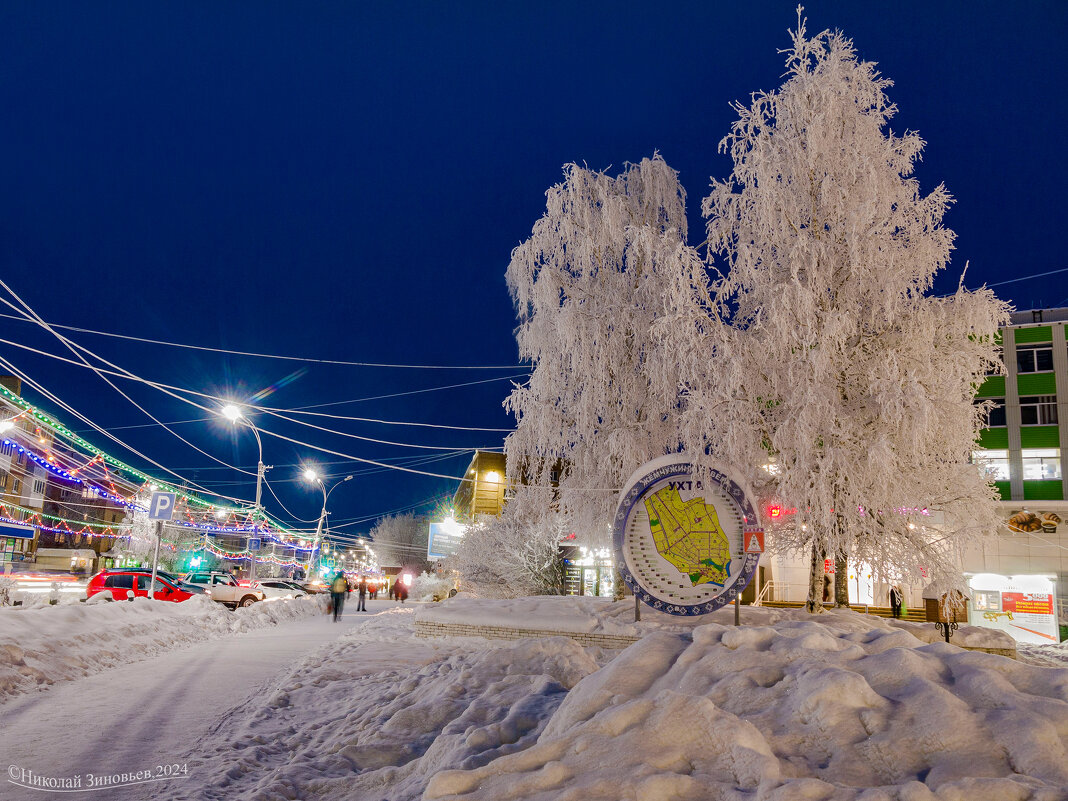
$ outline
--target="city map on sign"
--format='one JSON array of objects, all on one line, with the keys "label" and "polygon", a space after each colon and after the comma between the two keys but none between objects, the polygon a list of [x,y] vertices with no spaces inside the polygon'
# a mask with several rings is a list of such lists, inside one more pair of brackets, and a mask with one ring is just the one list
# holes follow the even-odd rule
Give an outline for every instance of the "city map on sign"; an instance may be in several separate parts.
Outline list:
[{"label": "city map on sign", "polygon": [[701,498],[684,501],[675,487],[668,486],[647,497],[644,502],[649,516],[650,527],[656,550],[677,569],[688,576],[693,586],[708,583],[722,587],[729,579],[731,560],[730,543],[720,524],[715,507]]}]

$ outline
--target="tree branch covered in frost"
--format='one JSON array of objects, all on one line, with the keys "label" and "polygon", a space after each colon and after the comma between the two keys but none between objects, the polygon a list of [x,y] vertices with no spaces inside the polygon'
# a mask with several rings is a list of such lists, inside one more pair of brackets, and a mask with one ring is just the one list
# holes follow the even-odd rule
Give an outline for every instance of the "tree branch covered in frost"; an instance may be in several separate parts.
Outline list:
[{"label": "tree branch covered in frost", "polygon": [[379,566],[400,567],[409,567],[419,571],[425,571],[429,566],[427,555],[429,528],[427,521],[410,512],[381,518],[376,522],[370,533]]},{"label": "tree branch covered in frost", "polygon": [[459,571],[462,589],[484,597],[502,598],[563,593],[563,563],[559,547],[561,540],[570,530],[565,516],[554,507],[551,489],[519,485],[514,496],[498,517],[483,516],[476,524],[468,528],[455,554],[446,561],[446,568]]},{"label": "tree branch covered in frost", "polygon": [[[992,531],[998,523],[994,491],[969,458],[983,421],[972,399],[989,366],[996,363],[995,335],[1008,310],[989,290],[959,291],[948,299],[924,296],[950,257],[954,234],[941,223],[952,198],[942,184],[924,196],[912,173],[925,143],[914,131],[896,135],[886,127],[897,110],[885,94],[891,83],[858,57],[850,40],[837,31],[807,37],[801,23],[787,52],[788,80],[775,92],[754,94],[749,105],[735,104],[739,117],[720,148],[731,155],[735,167],[729,179],[715,182],[703,205],[710,248],[725,259],[730,271],[713,285],[676,283],[670,313],[656,326],[661,342],[683,359],[685,407],[681,420],[682,438],[690,454],[714,453],[766,484],[759,467],[775,460],[774,488],[783,504],[799,511],[774,532],[778,545],[864,560],[884,574],[895,569],[911,574],[953,571],[956,548],[971,535]],[[936,543],[922,509],[943,513],[950,534]],[[707,307],[712,311],[709,323],[698,322]]]},{"label": "tree branch covered in frost", "polygon": [[658,156],[628,165],[617,178],[569,164],[565,169],[565,181],[547,191],[547,211],[534,227],[530,238],[513,251],[506,278],[521,321],[517,333],[520,357],[532,361],[534,370],[526,385],[516,386],[504,406],[516,415],[517,427],[504,443],[511,475],[546,488],[554,471],[559,471],[558,510],[591,546],[605,545],[617,490],[635,469],[649,459],[677,449],[678,379],[672,359],[658,353],[662,346],[650,336],[654,321],[666,311],[667,287],[685,277],[691,280],[704,269],[695,251],[686,246],[685,194],[674,171]]}]

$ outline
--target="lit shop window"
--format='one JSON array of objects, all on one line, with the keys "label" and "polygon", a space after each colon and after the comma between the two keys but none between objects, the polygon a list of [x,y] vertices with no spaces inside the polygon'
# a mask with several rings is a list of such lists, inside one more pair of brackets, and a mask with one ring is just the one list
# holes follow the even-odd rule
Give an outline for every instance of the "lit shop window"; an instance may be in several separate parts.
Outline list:
[{"label": "lit shop window", "polygon": [[988,399],[976,399],[974,404],[978,405],[988,401],[992,404],[988,410],[985,424],[985,428],[1006,427],[1006,402],[1004,398],[992,398]]},{"label": "lit shop window", "polygon": [[1021,453],[1023,464],[1023,480],[1044,480],[1061,479],[1062,475],[1059,448],[1049,449],[1023,449]]},{"label": "lit shop window", "polygon": [[1044,372],[1053,370],[1053,352],[1051,344],[1028,346],[1017,346],[1016,356],[1018,373]]},{"label": "lit shop window", "polygon": [[1057,424],[1058,420],[1056,400],[1056,396],[1029,396],[1020,398],[1021,410],[1021,425],[1044,425]]},{"label": "lit shop window", "polygon": [[1009,463],[1007,450],[981,450],[973,453],[973,461],[979,465],[988,481],[1009,481]]}]

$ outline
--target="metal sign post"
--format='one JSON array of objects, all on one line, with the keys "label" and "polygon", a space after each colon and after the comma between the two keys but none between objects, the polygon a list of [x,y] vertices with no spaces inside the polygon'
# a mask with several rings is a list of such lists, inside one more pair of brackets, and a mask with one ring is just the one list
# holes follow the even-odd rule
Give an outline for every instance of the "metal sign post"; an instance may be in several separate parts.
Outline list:
[{"label": "metal sign post", "polygon": [[163,523],[172,519],[176,497],[176,493],[154,492],[151,497],[149,509],[149,520],[156,520],[156,537],[150,586],[148,592],[148,598],[154,599],[155,584],[157,575],[158,559],[162,537]]}]

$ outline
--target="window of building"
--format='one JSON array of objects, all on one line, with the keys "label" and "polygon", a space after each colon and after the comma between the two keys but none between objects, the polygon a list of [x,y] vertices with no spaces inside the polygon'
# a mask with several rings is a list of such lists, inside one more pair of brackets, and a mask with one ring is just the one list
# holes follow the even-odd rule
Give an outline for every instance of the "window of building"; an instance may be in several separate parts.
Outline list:
[{"label": "window of building", "polygon": [[25,464],[26,459],[24,451],[20,450],[17,457],[17,464],[21,465]]},{"label": "window of building", "polygon": [[987,365],[985,372],[985,374],[989,376],[994,375],[999,375],[1003,373],[1002,367],[1004,358],[1002,349],[999,347],[996,352],[995,360]]},{"label": "window of building", "polygon": [[33,492],[36,494],[43,494],[45,489],[45,481],[38,479],[34,481],[33,488]]},{"label": "window of building", "polygon": [[21,483],[20,479],[16,478],[13,481],[12,490],[13,494],[18,495],[21,491]]},{"label": "window of building", "polygon": [[1008,481],[1010,477],[1009,472],[1008,450],[978,450],[973,455],[974,462],[979,465],[988,481]]},{"label": "window of building", "polygon": [[6,490],[8,485],[9,475],[8,473],[0,471],[0,490]]},{"label": "window of building", "polygon": [[1004,398],[990,398],[988,399],[976,399],[974,404],[978,405],[988,401],[993,405],[987,411],[985,428],[1006,427],[1006,402]]},{"label": "window of building", "polygon": [[1041,323],[1043,320],[1043,310],[1032,310],[1033,323]]},{"label": "window of building", "polygon": [[1027,396],[1020,398],[1021,410],[1021,425],[1049,425],[1058,423],[1056,396]]},{"label": "window of building", "polygon": [[0,449],[3,455],[10,456],[13,451],[13,444],[9,441],[5,441]]},{"label": "window of building", "polygon": [[1062,478],[1060,454],[1059,449],[1055,448],[1045,449],[1023,449],[1021,453],[1023,464],[1023,480],[1053,480]]},{"label": "window of building", "polygon": [[1036,345],[1025,345],[1017,346],[1016,354],[1017,364],[1017,373],[1045,372],[1053,370],[1053,352],[1051,343],[1043,343]]}]

